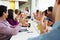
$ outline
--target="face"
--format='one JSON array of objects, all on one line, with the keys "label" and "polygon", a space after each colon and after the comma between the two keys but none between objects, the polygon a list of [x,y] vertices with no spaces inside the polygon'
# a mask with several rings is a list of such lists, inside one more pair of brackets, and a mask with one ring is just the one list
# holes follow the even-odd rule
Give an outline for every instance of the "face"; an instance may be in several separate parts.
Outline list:
[{"label": "face", "polygon": [[8,12],[4,13],[6,12],[2,12],[5,14],[3,15],[6,19],[8,16]]},{"label": "face", "polygon": [[54,22],[48,21],[48,26],[51,26],[53,23]]},{"label": "face", "polygon": [[45,12],[43,12],[42,15],[45,16]]},{"label": "face", "polygon": [[25,10],[28,10],[28,7],[26,7]]},{"label": "face", "polygon": [[48,14],[52,14],[52,12],[51,11],[47,11]]},{"label": "face", "polygon": [[17,15],[19,15],[20,11],[18,11]]}]

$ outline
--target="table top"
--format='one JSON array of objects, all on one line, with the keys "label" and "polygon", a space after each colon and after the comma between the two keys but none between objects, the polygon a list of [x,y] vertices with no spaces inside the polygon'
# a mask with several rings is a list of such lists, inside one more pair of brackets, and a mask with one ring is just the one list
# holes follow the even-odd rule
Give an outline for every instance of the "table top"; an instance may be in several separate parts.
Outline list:
[{"label": "table top", "polygon": [[20,32],[16,35],[12,36],[13,37],[9,40],[26,40],[30,38],[33,38],[40,35],[40,33],[38,31],[36,25],[37,27],[37,23],[31,20],[29,20],[29,23],[31,23],[31,27],[27,29],[29,30],[28,31]]}]

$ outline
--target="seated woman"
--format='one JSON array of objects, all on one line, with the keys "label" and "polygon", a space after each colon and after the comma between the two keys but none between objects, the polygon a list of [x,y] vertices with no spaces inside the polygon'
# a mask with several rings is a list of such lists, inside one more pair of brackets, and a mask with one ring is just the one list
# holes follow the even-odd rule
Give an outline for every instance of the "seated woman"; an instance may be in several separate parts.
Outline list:
[{"label": "seated woman", "polygon": [[35,20],[40,21],[42,14],[41,16],[42,12],[38,10],[36,10],[36,13],[33,13],[34,17],[34,19],[37,19]]},{"label": "seated woman", "polygon": [[[46,11],[48,11],[46,10],[42,12],[42,16],[40,21],[40,27],[41,27],[40,34],[46,33],[47,30],[47,21],[46,21],[46,18],[47,18],[47,12]],[[43,24],[43,26],[42,25]],[[45,25],[45,26],[44,25]],[[44,26],[44,27],[43,27]]]},{"label": "seated woman", "polygon": [[17,20],[18,21],[18,23],[21,18],[21,11],[18,9],[15,10],[15,16],[14,14],[15,18],[14,16],[15,20]]},{"label": "seated woman", "polygon": [[27,18],[26,20],[27,14],[23,14],[20,10],[16,9],[15,12],[16,16],[15,19],[18,20],[19,23],[22,24],[22,27],[26,27],[29,26],[30,28],[30,23],[29,25]]},{"label": "seated woman", "polygon": [[[47,14],[47,10],[46,10],[44,11],[43,11],[41,19],[42,19],[42,24],[41,25],[41,21],[40,22],[41,26],[43,24],[44,25],[46,25],[44,27],[42,26],[40,27],[43,29],[40,30],[41,34],[48,32],[52,29],[51,24],[52,26],[52,22],[47,16],[48,12]],[[52,16],[51,14],[50,16]],[[45,23],[45,24],[44,24],[44,23]]]},{"label": "seated woman", "polygon": [[26,18],[27,15],[26,14],[22,14],[20,22],[22,23],[22,27],[30,27],[30,23],[28,23],[28,20]]},{"label": "seated woman", "polygon": [[7,21],[13,26],[15,26],[19,24],[17,20],[14,20],[13,11],[14,10],[10,9],[8,11],[8,16]]},{"label": "seated woman", "polygon": [[[43,25],[46,25],[44,27],[41,26],[42,30],[41,30],[41,34],[48,32],[53,28],[51,27],[53,24],[54,23],[54,18],[52,17],[52,10],[53,10],[53,7],[48,7],[48,10],[46,10],[43,13],[42,19],[43,19]],[[44,24],[45,23],[45,24]],[[41,25],[42,25],[42,24]]]}]

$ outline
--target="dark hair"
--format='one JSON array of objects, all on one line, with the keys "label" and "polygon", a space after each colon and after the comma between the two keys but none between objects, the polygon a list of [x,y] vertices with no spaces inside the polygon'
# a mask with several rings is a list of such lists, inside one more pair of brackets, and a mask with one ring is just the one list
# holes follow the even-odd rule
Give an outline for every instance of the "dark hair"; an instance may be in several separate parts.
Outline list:
[{"label": "dark hair", "polygon": [[36,10],[37,14],[39,11],[40,10]]},{"label": "dark hair", "polygon": [[28,11],[29,13],[29,11],[28,7],[24,8],[28,10],[25,11]]},{"label": "dark hair", "polygon": [[21,12],[20,10],[19,14],[23,13]]},{"label": "dark hair", "polygon": [[17,9],[15,9],[15,14],[17,14],[19,10]]},{"label": "dark hair", "polygon": [[51,11],[52,13],[53,7],[51,5],[49,8],[48,6],[48,11]]},{"label": "dark hair", "polygon": [[45,14],[46,17],[48,13],[47,14],[47,10],[43,11]]},{"label": "dark hair", "polygon": [[0,5],[0,17],[3,16],[3,12],[5,12],[6,14],[7,10],[7,7],[3,5]]},{"label": "dark hair", "polygon": [[7,20],[8,19],[10,18],[11,19],[13,19],[13,11],[14,10],[10,9],[8,11],[8,16]]}]

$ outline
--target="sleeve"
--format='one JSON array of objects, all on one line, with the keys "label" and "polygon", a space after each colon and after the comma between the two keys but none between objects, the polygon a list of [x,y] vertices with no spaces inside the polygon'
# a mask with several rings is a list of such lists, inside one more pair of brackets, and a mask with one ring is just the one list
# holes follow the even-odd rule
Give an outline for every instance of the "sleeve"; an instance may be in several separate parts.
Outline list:
[{"label": "sleeve", "polygon": [[20,29],[20,28],[19,24],[17,27],[13,28],[12,28],[9,26],[3,25],[5,24],[0,23],[0,32],[1,34],[10,35],[14,35],[18,33]]},{"label": "sleeve", "polygon": [[53,26],[53,30],[54,29],[60,28],[60,20],[58,21],[56,21]]},{"label": "sleeve", "polygon": [[20,23],[18,21],[14,21],[15,25],[18,25]]},{"label": "sleeve", "polygon": [[49,20],[49,17],[47,17],[46,20]]},{"label": "sleeve", "polygon": [[48,33],[40,37],[40,40],[58,40],[56,39],[60,40],[59,36],[60,36],[59,32],[60,33],[59,29],[60,31],[60,21],[57,21],[53,26],[53,30],[52,30]]},{"label": "sleeve", "polygon": [[8,19],[8,22],[12,25],[14,26],[15,25],[12,19]]}]

